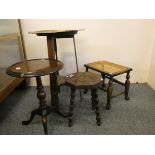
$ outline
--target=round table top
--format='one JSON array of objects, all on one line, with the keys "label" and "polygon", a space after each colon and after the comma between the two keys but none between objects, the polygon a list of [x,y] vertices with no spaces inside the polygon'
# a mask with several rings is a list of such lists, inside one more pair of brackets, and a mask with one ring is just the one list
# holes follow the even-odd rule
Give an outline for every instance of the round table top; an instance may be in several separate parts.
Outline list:
[{"label": "round table top", "polygon": [[52,59],[48,58],[50,59],[43,58],[45,59],[35,59],[22,61],[12,65],[12,66],[9,67],[6,71],[8,75],[15,77],[21,77],[25,78],[30,77],[42,76],[57,72],[58,71],[62,69],[63,67],[63,63],[59,61]]},{"label": "round table top", "polygon": [[73,74],[72,74],[67,77],[66,80],[66,85],[79,89],[80,87],[80,89],[84,89],[88,88],[89,89],[94,88],[98,88],[101,84],[103,81],[103,80],[100,74],[98,74],[90,72],[78,72]]}]

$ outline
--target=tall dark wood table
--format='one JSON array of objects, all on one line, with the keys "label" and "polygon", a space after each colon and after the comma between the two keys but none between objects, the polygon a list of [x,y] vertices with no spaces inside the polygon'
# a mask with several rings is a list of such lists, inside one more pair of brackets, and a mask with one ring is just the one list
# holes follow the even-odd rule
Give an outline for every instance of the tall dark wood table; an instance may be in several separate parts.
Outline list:
[{"label": "tall dark wood table", "polygon": [[[47,38],[48,55],[48,57],[54,59],[58,60],[57,50],[57,46],[56,39],[63,38],[72,38],[73,40],[75,55],[76,64],[77,72],[79,71],[78,66],[77,55],[76,51],[76,47],[74,35],[78,33],[77,32],[80,30],[43,30],[39,31],[29,32],[31,34],[36,34],[38,36],[46,36]],[[52,79],[52,76],[54,75],[50,74],[50,83],[51,97],[51,101],[52,101],[51,105],[55,107],[56,107],[57,113],[58,113],[63,116],[67,116],[65,115],[61,113],[60,113],[58,105],[59,105],[58,96],[58,86],[56,80],[55,83]]]},{"label": "tall dark wood table", "polygon": [[[50,58],[48,59],[36,59],[19,62],[11,66],[7,69],[7,74],[14,77],[21,78],[27,78],[34,77],[36,78],[37,88],[37,96],[39,100],[39,108],[32,111],[30,119],[27,121],[23,121],[23,125],[28,125],[33,119],[35,115],[39,115],[42,116],[42,121],[45,134],[48,134],[47,125],[47,115],[54,110],[55,112],[55,108],[50,106],[47,106],[46,103],[46,94],[43,87],[41,79],[41,76],[43,76],[51,74],[52,75],[52,79],[55,84],[57,79],[56,76],[58,71],[63,68],[63,63],[62,63],[59,61]],[[53,93],[55,93],[54,91]]]}]

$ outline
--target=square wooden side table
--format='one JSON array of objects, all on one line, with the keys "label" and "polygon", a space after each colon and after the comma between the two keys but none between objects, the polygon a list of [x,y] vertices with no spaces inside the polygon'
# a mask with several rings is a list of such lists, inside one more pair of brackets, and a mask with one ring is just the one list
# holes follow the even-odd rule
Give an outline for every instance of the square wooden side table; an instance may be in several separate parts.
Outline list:
[{"label": "square wooden side table", "polygon": [[[86,67],[86,71],[87,73],[89,68],[90,69],[98,72],[101,73],[103,79],[103,83],[101,89],[107,92],[107,103],[106,108],[107,110],[111,109],[111,103],[110,105],[111,98],[115,97],[122,94],[125,94],[125,99],[128,100],[129,100],[129,96],[128,96],[130,84],[129,78],[130,80],[130,71],[132,71],[132,69],[127,67],[116,64],[110,62],[104,61],[98,61],[96,62],[95,62],[83,65]],[[123,85],[125,88],[126,89],[122,92],[115,95],[112,95],[113,89],[113,82]],[[126,73],[126,79],[125,83],[121,82],[114,78],[115,76],[123,74]],[[105,78],[109,79],[108,85],[107,89],[105,89]]]}]

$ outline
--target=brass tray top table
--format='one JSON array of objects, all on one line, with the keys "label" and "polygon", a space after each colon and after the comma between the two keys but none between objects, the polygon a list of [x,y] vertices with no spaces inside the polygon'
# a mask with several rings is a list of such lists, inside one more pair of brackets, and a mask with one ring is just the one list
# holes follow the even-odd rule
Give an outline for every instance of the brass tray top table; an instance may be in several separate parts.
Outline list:
[{"label": "brass tray top table", "polygon": [[[104,61],[99,61],[95,62],[83,65],[86,67],[86,71],[87,73],[89,68],[90,69],[98,72],[101,73],[103,80],[102,89],[107,92],[107,103],[106,108],[107,110],[111,109],[111,105],[110,102],[111,98],[115,97],[122,94],[125,94],[125,99],[128,100],[129,100],[129,96],[128,96],[130,84],[129,78],[130,80],[130,71],[132,71],[132,69],[127,67],[116,64],[110,62]],[[113,87],[112,86],[113,82],[123,85],[125,87],[125,91],[122,92],[118,94],[112,96]],[[114,78],[115,76],[126,73],[126,79],[125,83],[121,82]],[[108,87],[107,89],[104,89],[105,85],[105,78],[109,78]],[[87,91],[88,90],[84,91],[87,92]]]},{"label": "brass tray top table", "polygon": [[[77,72],[79,71],[78,64],[76,48],[75,40],[74,35],[78,33],[78,31],[80,31],[84,29],[78,30],[69,30],[65,29],[67,30],[44,30],[29,32],[31,34],[36,34],[38,36],[46,36],[47,38],[48,55],[49,58],[52,58],[58,60],[57,50],[57,46],[56,39],[65,38],[72,38],[73,40],[75,55],[76,66]],[[54,87],[52,87],[51,81],[51,75],[50,77],[50,83],[51,95],[51,99],[52,97],[51,102],[54,98],[54,103],[53,101],[52,106],[55,106],[55,103],[58,103],[58,96],[57,98],[53,92],[56,92],[56,90],[52,90],[52,88],[56,88],[56,86]],[[63,77],[58,77],[58,81],[60,78],[61,80],[57,82],[61,85],[62,85],[61,81],[62,82],[66,81],[61,78]],[[58,111],[59,114],[63,116],[67,116],[66,115],[61,113]],[[64,76],[63,78],[65,78]],[[81,96],[81,93],[80,94]]]},{"label": "brass tray top table", "polygon": [[[63,68],[63,63],[62,63],[59,61],[52,59],[32,59],[34,60],[30,60],[19,62],[9,67],[6,71],[8,75],[19,78],[29,78],[34,77],[36,78],[37,88],[37,96],[39,100],[39,108],[32,111],[30,119],[27,121],[23,121],[22,124],[24,125],[28,125],[33,119],[35,115],[43,116],[42,117],[42,122],[45,134],[48,134],[47,125],[47,115],[54,110],[55,110],[55,107],[48,106],[47,107],[45,97],[46,99],[46,94],[43,87],[42,83],[41,76],[49,75],[49,74],[51,75],[51,79],[53,83],[57,84],[57,72]],[[56,104],[57,103],[55,103],[58,110],[58,103]],[[52,87],[55,87],[55,85],[52,85]],[[58,92],[52,92],[56,94]]]}]

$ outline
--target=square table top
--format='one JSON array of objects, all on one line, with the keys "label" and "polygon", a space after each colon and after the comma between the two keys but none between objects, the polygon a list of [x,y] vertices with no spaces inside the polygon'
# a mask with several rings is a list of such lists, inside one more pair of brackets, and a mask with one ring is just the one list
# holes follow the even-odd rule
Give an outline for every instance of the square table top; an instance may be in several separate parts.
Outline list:
[{"label": "square table top", "polygon": [[90,64],[85,64],[84,66],[96,71],[100,72],[101,73],[109,75],[114,76],[125,73],[132,70],[131,68],[123,66],[116,64],[106,61],[96,61],[98,62],[88,63]]},{"label": "square table top", "polygon": [[39,36],[45,36],[53,38],[73,38],[74,35],[77,34],[78,31],[81,31],[85,29],[74,30],[72,29],[61,29],[59,30],[43,30],[37,31],[29,32],[29,34],[35,34]]},{"label": "square table top", "polygon": [[30,32],[28,33],[33,34],[44,34],[42,33],[47,34],[54,33],[52,34],[57,33],[61,33],[68,32],[81,31],[82,29],[77,30],[69,29],[61,29],[57,30],[42,30]]}]

